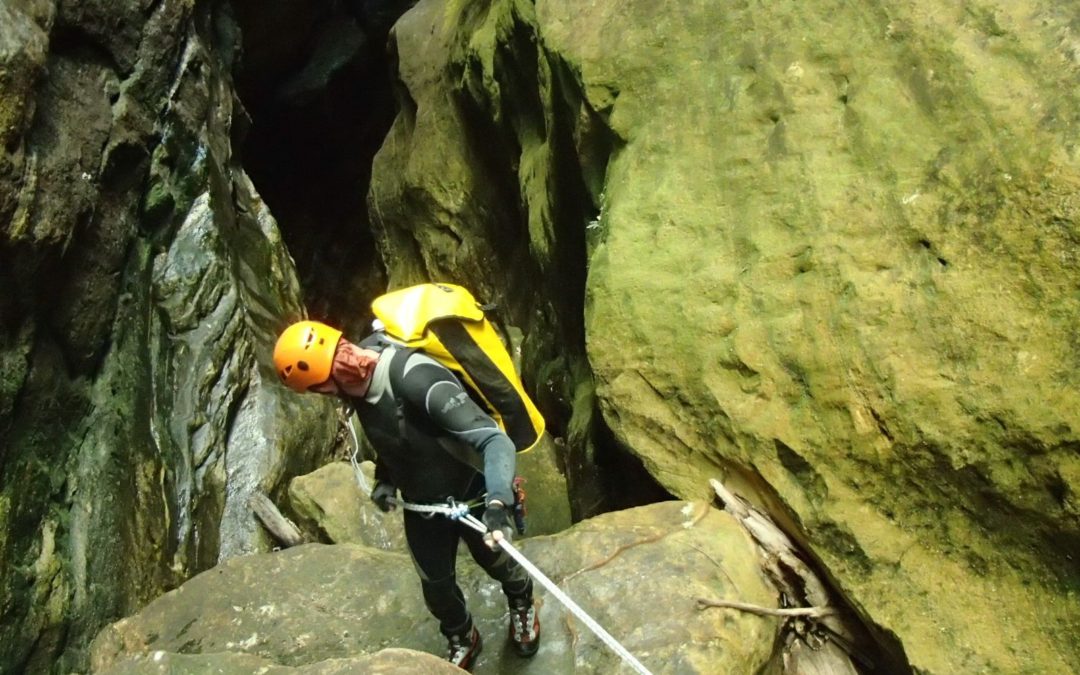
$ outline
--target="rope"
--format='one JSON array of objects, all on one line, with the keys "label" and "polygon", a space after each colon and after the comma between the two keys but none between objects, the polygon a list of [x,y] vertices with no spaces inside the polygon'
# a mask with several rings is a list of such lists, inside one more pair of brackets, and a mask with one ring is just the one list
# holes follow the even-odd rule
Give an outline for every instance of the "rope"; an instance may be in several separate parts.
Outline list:
[{"label": "rope", "polygon": [[[505,537],[498,540],[499,545],[535,579],[542,585],[576,616],[606,644],[640,675],[651,675],[650,671],[604,629],[538,568],[534,565],[515,547]],[[471,515],[467,514],[457,519],[481,533],[485,533],[489,530],[483,523]]]},{"label": "rope", "polygon": [[[653,675],[635,657],[578,605],[550,579],[505,538],[499,538],[498,543],[502,549],[587,626],[595,634],[640,675]],[[415,504],[395,499],[389,500],[405,509],[422,513],[443,515],[451,519],[456,520],[483,534],[488,532],[488,527],[469,512],[473,504],[456,502],[451,498],[446,505],[432,504]],[[358,461],[359,445],[351,417],[348,424],[354,444],[354,450],[350,459],[359,484],[364,494],[370,496],[371,489],[360,468]]]},{"label": "rope", "polygon": [[350,457],[350,461],[359,485],[365,496],[370,497],[372,489],[368,484],[360,468],[358,460],[358,454],[360,450],[360,446],[351,415],[348,419],[347,425],[353,440],[353,451]]}]

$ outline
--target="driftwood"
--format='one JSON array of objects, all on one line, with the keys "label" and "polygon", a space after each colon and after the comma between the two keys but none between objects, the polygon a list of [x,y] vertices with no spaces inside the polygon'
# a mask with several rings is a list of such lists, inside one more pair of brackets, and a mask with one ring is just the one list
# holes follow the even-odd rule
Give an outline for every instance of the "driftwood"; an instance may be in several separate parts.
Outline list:
[{"label": "driftwood", "polygon": [[845,650],[837,643],[831,640],[812,645],[794,633],[790,633],[784,644],[781,658],[764,670],[760,675],[859,675],[854,666]]},{"label": "driftwood", "polygon": [[280,512],[274,503],[264,494],[256,491],[249,500],[249,504],[260,522],[273,537],[285,548],[305,543],[304,537],[296,526]]},{"label": "driftwood", "polygon": [[731,492],[719,481],[714,479],[709,482],[728,513],[735,517],[757,543],[763,559],[763,569],[783,596],[793,600],[800,599],[811,606],[799,607],[769,608],[732,601],[697,598],[697,608],[703,610],[712,607],[735,609],[760,615],[783,617],[783,650],[763,672],[768,675],[857,675],[858,671],[852,659],[857,659],[866,666],[865,658],[854,651],[852,633],[846,626],[838,609],[831,606],[827,587],[813,570],[802,559],[795,544],[770,518],[745,500]]},{"label": "driftwood", "polygon": [[[730,491],[719,480],[712,479],[709,483],[724,504],[724,508],[740,522],[758,544],[764,556],[766,572],[778,587],[790,597],[804,596],[813,606],[827,606],[829,602],[827,587],[799,556],[796,547],[790,539],[770,518]],[[799,589],[792,588],[784,572],[785,567],[801,580],[803,587]]]},{"label": "driftwood", "polygon": [[697,609],[706,609],[711,607],[734,609],[764,616],[787,617],[805,617],[818,618],[834,614],[836,610],[829,607],[770,608],[741,602],[721,600],[714,600],[703,598],[697,598]]}]

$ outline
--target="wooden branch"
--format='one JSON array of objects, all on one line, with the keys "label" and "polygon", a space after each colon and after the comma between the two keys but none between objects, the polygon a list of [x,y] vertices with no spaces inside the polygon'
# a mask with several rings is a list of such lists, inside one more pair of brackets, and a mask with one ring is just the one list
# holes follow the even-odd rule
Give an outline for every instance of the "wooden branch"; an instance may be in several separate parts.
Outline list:
[{"label": "wooden branch", "polygon": [[830,607],[775,608],[764,607],[735,601],[713,600],[698,597],[697,602],[697,610],[703,610],[711,607],[728,608],[764,616],[787,617],[809,617],[818,618],[835,614],[836,610]]},{"label": "wooden branch", "polygon": [[284,547],[290,547],[304,543],[304,538],[296,526],[280,512],[274,503],[264,494],[256,491],[249,499],[249,504],[260,522],[273,537]]},{"label": "wooden branch", "polygon": [[725,510],[736,518],[759,545],[766,557],[766,570],[777,586],[792,595],[798,595],[794,589],[788,587],[785,576],[775,563],[781,563],[797,575],[803,583],[801,593],[812,603],[819,605],[829,604],[829,597],[825,585],[800,557],[794,544],[787,535],[764,514],[758,511],[750,504],[742,498],[729,491],[719,480],[711,479],[710,484],[719,498],[723,501]]},{"label": "wooden branch", "polygon": [[827,675],[858,675],[852,659],[857,659],[873,671],[873,663],[858,651],[850,629],[839,609],[829,606],[829,592],[825,583],[803,559],[796,544],[764,513],[755,508],[750,502],[729,490],[716,479],[709,481],[725,510],[739,522],[757,544],[762,555],[762,568],[778,590],[794,598],[805,598],[811,607],[775,609],[738,602],[698,598],[697,607],[700,611],[710,607],[730,608],[766,616],[789,617],[805,617],[811,620],[820,619],[819,624],[831,634],[820,647],[811,644],[805,635],[798,635],[789,624],[785,626],[786,642],[776,666],[767,672]]}]

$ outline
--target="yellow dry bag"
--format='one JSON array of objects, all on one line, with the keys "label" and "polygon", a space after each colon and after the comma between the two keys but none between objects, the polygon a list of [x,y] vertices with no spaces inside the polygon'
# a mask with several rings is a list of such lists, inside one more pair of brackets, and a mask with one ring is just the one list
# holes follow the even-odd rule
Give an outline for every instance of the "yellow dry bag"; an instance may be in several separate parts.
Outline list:
[{"label": "yellow dry bag", "polygon": [[420,350],[455,372],[470,393],[510,438],[519,452],[529,450],[538,442],[545,428],[544,419],[523,388],[507,349],[485,314],[485,307],[479,304],[468,290],[460,286],[442,283],[426,283],[390,292],[375,299],[371,306],[375,317],[382,323],[387,336],[395,342]]}]

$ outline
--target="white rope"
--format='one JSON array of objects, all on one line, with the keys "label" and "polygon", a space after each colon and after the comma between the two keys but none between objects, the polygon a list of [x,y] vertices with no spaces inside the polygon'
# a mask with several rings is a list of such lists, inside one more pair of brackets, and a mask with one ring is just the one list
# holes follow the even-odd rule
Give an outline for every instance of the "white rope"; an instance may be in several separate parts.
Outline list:
[{"label": "white rope", "polygon": [[370,497],[372,489],[368,484],[366,479],[359,465],[358,458],[360,447],[356,431],[353,425],[353,419],[351,415],[348,418],[347,425],[353,440],[353,451],[350,457],[350,460],[359,485],[365,496]]},{"label": "white rope", "polygon": [[[639,661],[552,581],[505,538],[498,539],[499,545],[535,579],[541,584],[640,675],[653,675]],[[482,533],[488,533],[488,528],[479,520],[470,514],[470,503],[457,503],[452,499],[445,505],[435,505],[415,504],[391,498],[392,503],[400,505],[403,509],[423,513],[443,515],[460,522]],[[361,470],[357,458],[360,447],[351,417],[348,424],[354,444],[354,450],[350,459],[359,484],[364,494],[370,496],[371,490]]]},{"label": "white rope", "polygon": [[[498,540],[499,545],[535,579],[542,585],[576,616],[606,644],[640,675],[652,675],[642,664],[612,636],[593,619],[560,588],[532,563],[515,547],[505,537]],[[471,515],[466,515],[458,520],[482,533],[486,533],[488,529],[483,523]]]}]

